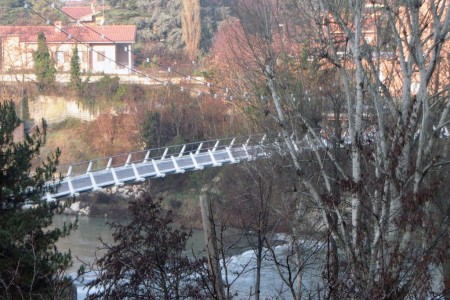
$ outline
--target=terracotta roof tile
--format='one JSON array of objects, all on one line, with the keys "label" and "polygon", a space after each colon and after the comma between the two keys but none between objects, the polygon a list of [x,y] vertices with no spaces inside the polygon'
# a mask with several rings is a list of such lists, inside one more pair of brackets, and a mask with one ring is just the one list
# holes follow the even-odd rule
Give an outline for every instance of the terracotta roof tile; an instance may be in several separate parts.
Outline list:
[{"label": "terracotta roof tile", "polygon": [[84,17],[95,14],[91,7],[89,6],[75,6],[73,7],[62,7],[62,11],[67,14],[74,19],[78,20],[83,18]]},{"label": "terracotta roof tile", "polygon": [[[83,26],[63,26],[62,29],[65,32],[58,32],[54,26],[0,26],[0,36],[15,35],[19,36],[21,42],[32,43],[37,42],[37,36],[39,32],[43,32],[45,35],[48,43],[75,43],[79,42],[84,43],[110,43],[110,40],[117,42],[129,42],[134,43],[136,34],[136,25],[104,25],[102,26],[89,26],[94,30],[100,34],[96,33]],[[73,38],[69,40],[67,34],[71,34]],[[102,38],[101,34],[103,34],[105,38]]]}]

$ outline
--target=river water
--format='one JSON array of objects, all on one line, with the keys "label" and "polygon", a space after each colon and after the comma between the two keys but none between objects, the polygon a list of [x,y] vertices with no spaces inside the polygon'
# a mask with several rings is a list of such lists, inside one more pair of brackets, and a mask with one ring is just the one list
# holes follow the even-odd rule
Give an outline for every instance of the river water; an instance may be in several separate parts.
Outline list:
[{"label": "river water", "polygon": [[[92,263],[97,254],[98,258],[102,253],[97,250],[101,245],[99,238],[106,242],[112,242],[111,232],[107,223],[113,221],[102,218],[81,216],[78,219],[78,229],[73,231],[69,236],[58,241],[57,246],[59,250],[65,252],[70,249],[73,260],[73,266],[68,273],[73,276],[76,275],[76,272],[83,262],[88,263]],[[237,295],[236,299],[249,299],[250,292],[254,284],[256,263],[255,260],[254,251],[250,249],[247,242],[243,241],[236,246],[233,254],[227,258],[228,274],[229,282],[233,282],[231,289],[233,293]],[[261,289],[262,299],[270,299],[275,298],[280,299],[280,293],[282,293],[282,299],[291,299],[272,261],[268,260],[263,263],[261,282]],[[196,253],[201,252],[204,248],[204,240],[203,231],[199,230],[194,230],[192,236],[187,245],[187,249],[192,250]],[[82,281],[75,282],[77,289],[78,299],[84,299],[87,292],[85,288],[85,283],[94,279],[94,274],[86,274]],[[75,222],[75,216],[59,215],[55,215],[53,219],[53,226],[61,228],[64,223]],[[303,280],[303,284],[308,285],[313,284],[311,274]],[[283,245],[280,245],[275,251],[283,252]],[[231,230],[230,236],[234,234]]]}]

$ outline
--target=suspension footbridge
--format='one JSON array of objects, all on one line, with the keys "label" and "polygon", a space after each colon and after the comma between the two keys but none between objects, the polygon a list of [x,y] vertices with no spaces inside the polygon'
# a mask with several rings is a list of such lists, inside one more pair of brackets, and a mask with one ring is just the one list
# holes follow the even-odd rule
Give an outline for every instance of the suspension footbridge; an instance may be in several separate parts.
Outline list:
[{"label": "suspension footbridge", "polygon": [[208,167],[217,167],[227,164],[231,164],[255,159],[267,155],[267,149],[264,145],[265,135],[253,135],[255,136],[213,140],[135,152],[78,163],[59,167],[56,173],[61,174],[61,178],[47,184],[55,192],[49,192],[45,197],[49,202],[58,198],[74,197],[84,192],[96,191],[109,187],[142,182],[150,178],[163,177],[168,174],[177,174],[189,171],[201,170]]}]

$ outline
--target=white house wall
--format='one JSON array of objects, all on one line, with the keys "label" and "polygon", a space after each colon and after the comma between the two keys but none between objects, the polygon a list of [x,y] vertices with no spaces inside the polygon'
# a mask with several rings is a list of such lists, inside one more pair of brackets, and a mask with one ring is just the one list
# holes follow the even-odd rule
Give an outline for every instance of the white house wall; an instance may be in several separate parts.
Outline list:
[{"label": "white house wall", "polygon": [[[78,49],[80,69],[83,73],[88,72],[102,74],[129,74],[131,70],[127,69],[132,66],[132,61],[131,52],[125,51],[125,47],[132,48],[131,44],[106,45],[102,44],[90,45],[91,49],[86,44],[78,44]],[[33,53],[37,48],[37,43],[28,43],[20,42],[19,36],[2,36],[0,46],[1,62],[0,69],[4,72],[9,72],[32,71],[34,67]],[[52,56],[55,61],[55,65],[58,71],[66,73],[70,71],[70,61],[75,44],[71,43],[48,43],[48,47]],[[115,61],[118,61],[122,66],[116,65]],[[107,58],[102,57],[99,53],[103,53]]]},{"label": "white house wall", "polygon": [[[115,65],[116,57],[116,49],[115,45],[92,45],[92,50],[90,54],[92,59],[92,72],[95,73],[116,74],[116,63]],[[103,54],[104,56],[100,55]]]},{"label": "white house wall", "polygon": [[16,70],[30,69],[29,68],[33,67],[32,51],[36,49],[20,42],[18,36],[6,36],[2,38],[2,67],[1,65],[2,70],[7,71],[13,72]]},{"label": "white house wall", "polygon": [[[70,64],[73,48],[76,46],[73,44],[49,44],[48,46],[51,53],[55,61],[55,65],[59,73],[60,72],[70,72]],[[78,53],[80,58],[79,59],[80,70],[84,71],[88,70],[87,46],[83,45],[77,45]]]}]

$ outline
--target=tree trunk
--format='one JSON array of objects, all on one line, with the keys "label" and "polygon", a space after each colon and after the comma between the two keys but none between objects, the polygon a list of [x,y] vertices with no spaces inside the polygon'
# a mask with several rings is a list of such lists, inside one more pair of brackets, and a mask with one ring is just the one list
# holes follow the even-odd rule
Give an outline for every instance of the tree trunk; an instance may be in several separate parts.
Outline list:
[{"label": "tree trunk", "polygon": [[[448,249],[447,250],[447,254],[443,264],[443,274],[444,286],[443,295],[445,300],[450,300],[450,248]],[[450,230],[450,223],[447,218],[447,234],[443,236],[449,236]]]},{"label": "tree trunk", "polygon": [[221,267],[220,269],[218,250],[217,240],[213,216],[212,204],[207,190],[202,190],[200,197],[200,205],[201,209],[202,221],[207,249],[208,258],[208,262],[211,274],[211,279],[213,283],[214,298],[220,300],[225,300],[225,295],[223,283],[221,275]]}]

